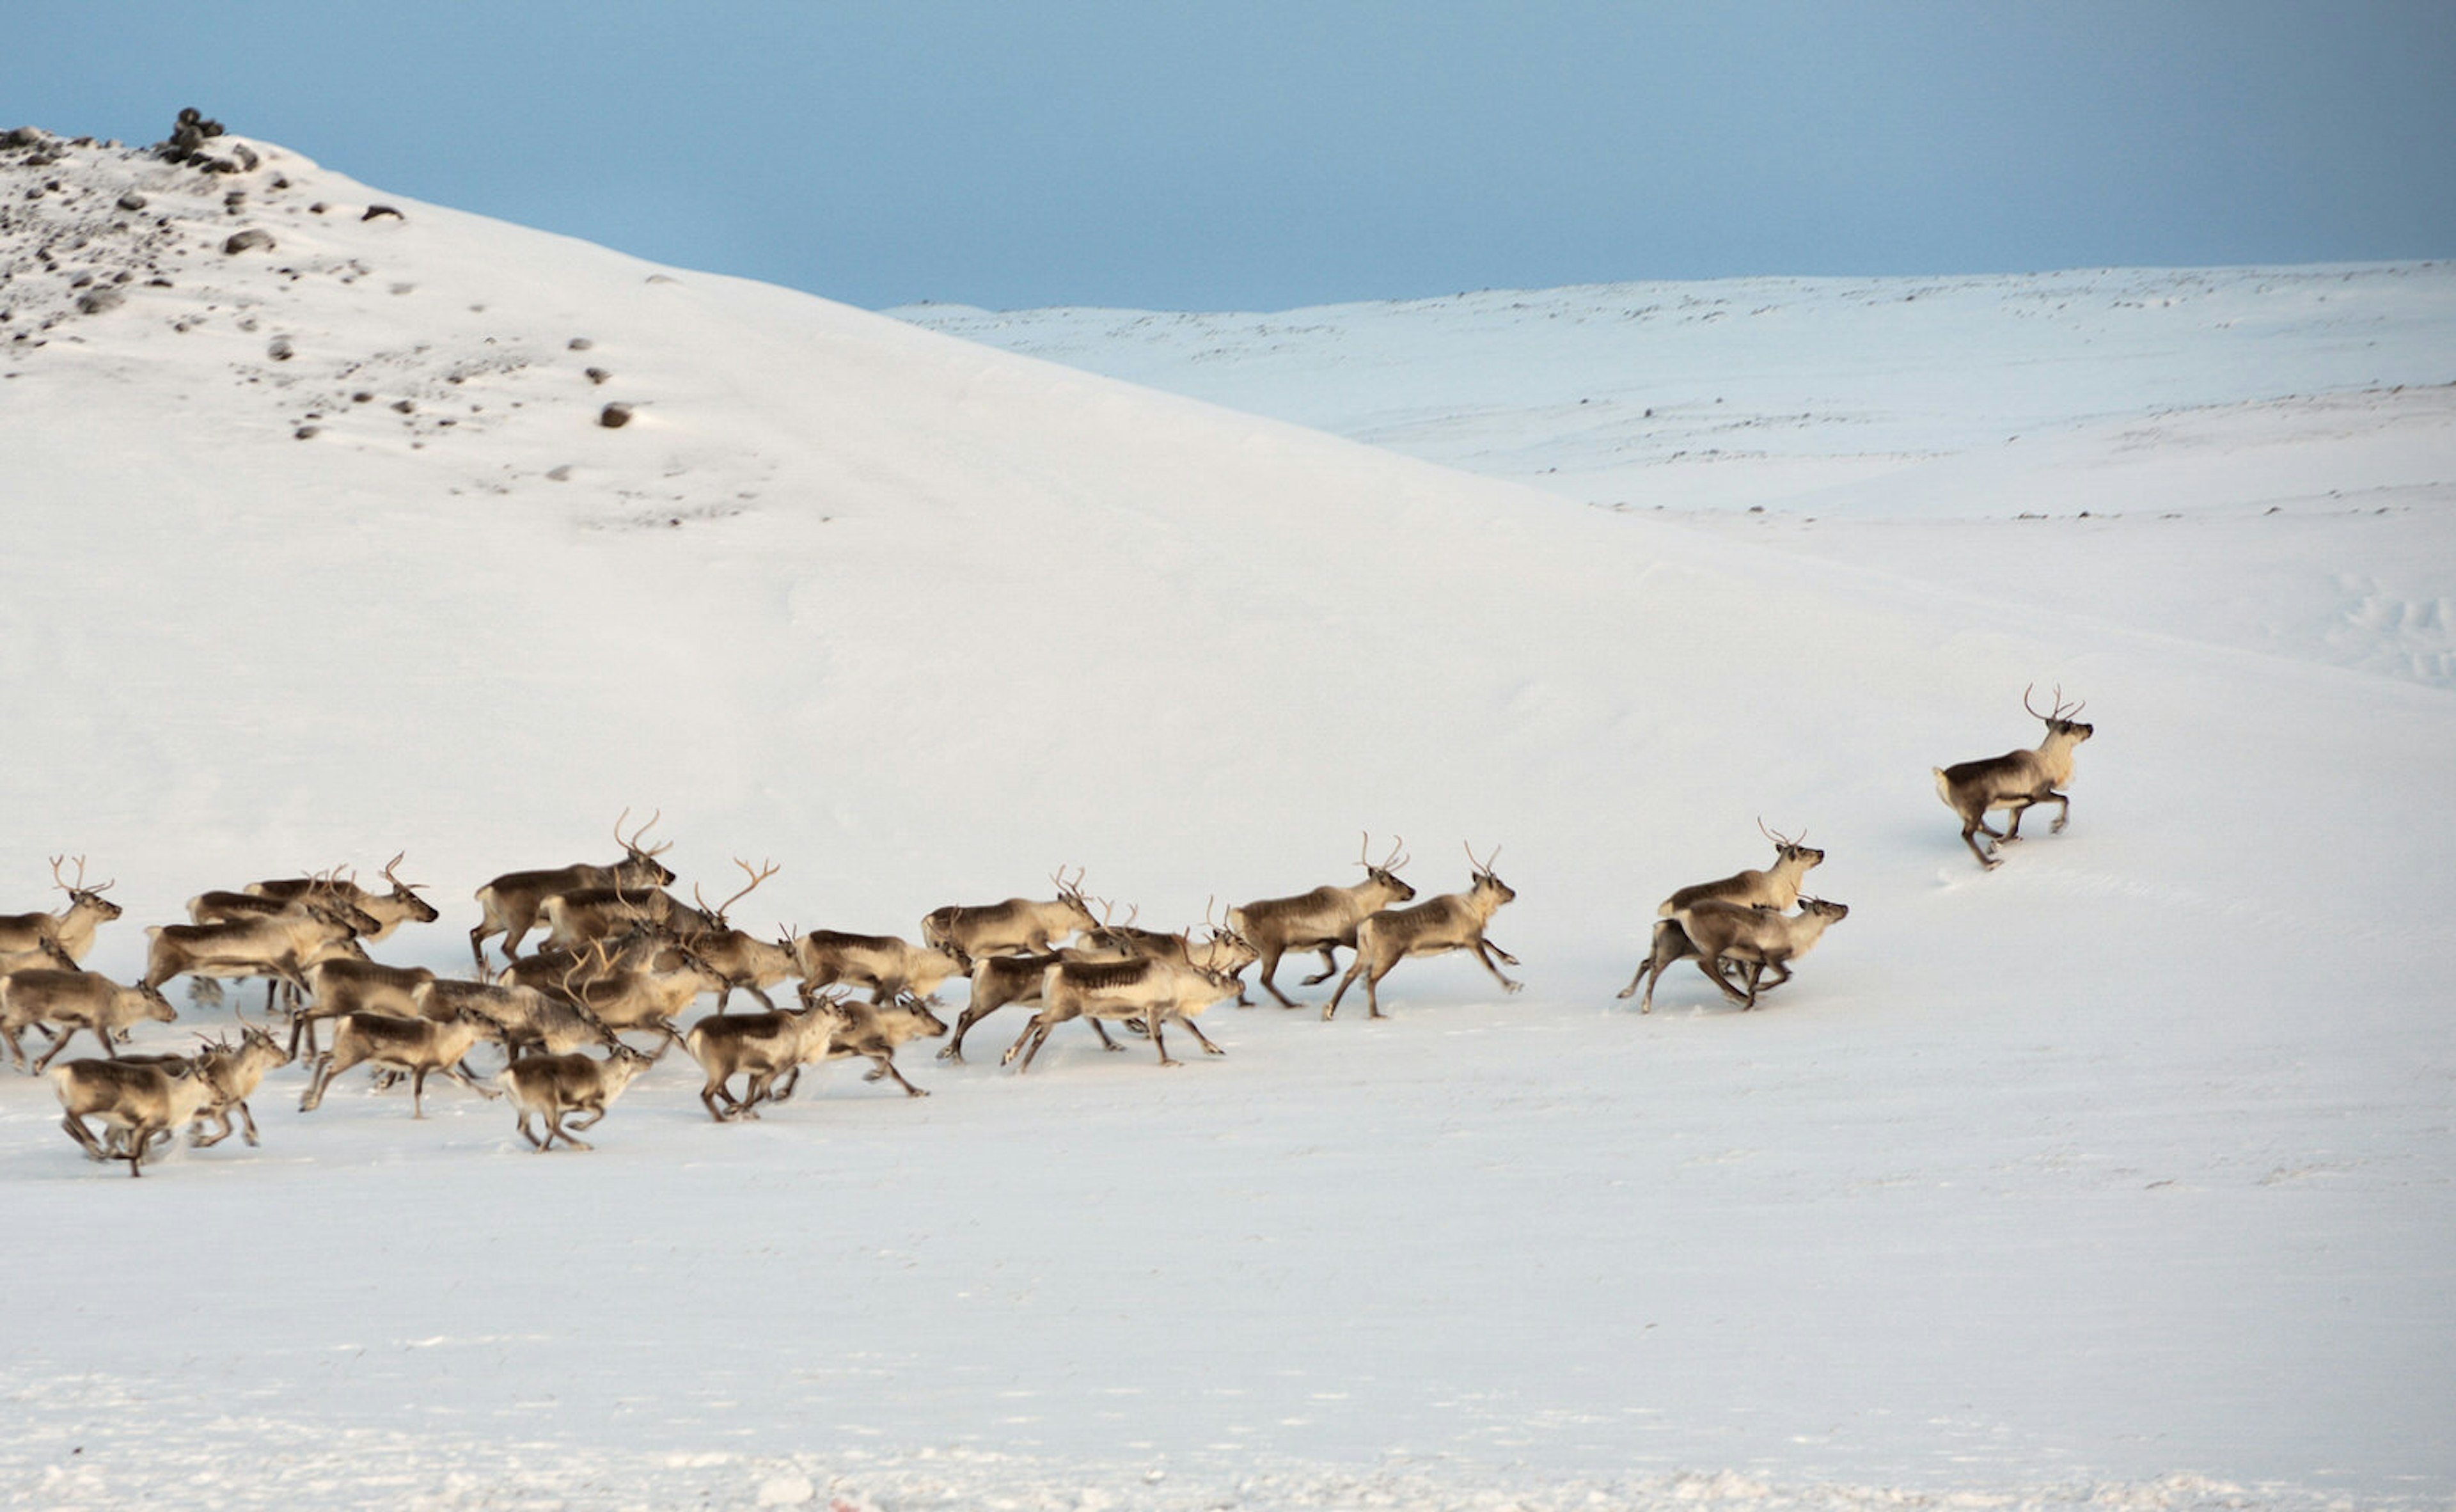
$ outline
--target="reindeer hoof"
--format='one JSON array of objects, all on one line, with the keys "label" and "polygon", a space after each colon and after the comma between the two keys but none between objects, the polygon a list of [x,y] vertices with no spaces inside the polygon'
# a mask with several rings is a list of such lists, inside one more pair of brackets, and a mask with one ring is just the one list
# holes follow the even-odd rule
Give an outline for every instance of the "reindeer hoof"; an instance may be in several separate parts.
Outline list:
[{"label": "reindeer hoof", "polygon": [[1505,985],[1504,989],[1507,993],[1515,994],[1524,991],[1525,984],[1521,982],[1512,982]]},{"label": "reindeer hoof", "polygon": [[1206,1045],[1204,1049],[1205,1053],[1214,1056],[1225,1056],[1224,1049]]}]

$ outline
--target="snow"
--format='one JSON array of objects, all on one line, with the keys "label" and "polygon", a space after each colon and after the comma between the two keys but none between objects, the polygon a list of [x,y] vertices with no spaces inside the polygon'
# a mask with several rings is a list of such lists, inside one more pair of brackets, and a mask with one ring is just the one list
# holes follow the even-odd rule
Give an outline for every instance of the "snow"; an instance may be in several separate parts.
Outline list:
[{"label": "snow", "polygon": [[[0,1075],[0,1164],[22,1297],[1,1370],[0,1495],[21,1505],[424,1506],[2445,1506],[2454,1495],[2450,1046],[2442,987],[2449,693],[2455,275],[2447,266],[2069,274],[1909,284],[1781,280],[1506,295],[1263,317],[922,312],[968,337],[393,197],[263,142],[256,170],[223,176],[64,142],[3,153],[0,654],[14,726],[0,792],[16,909],[47,906],[49,855],[81,856],[126,907],[89,964],[125,979],[194,892],[399,851],[445,913],[376,953],[463,972],[474,889],[503,869],[612,859],[611,821],[653,812],[686,885],[731,891],[734,856],[783,862],[738,920],[911,935],[929,908],[1037,892],[1062,865],[1156,925],[1354,876],[1357,835],[1403,836],[1423,893],[1463,888],[1470,844],[1521,892],[1492,931],[1525,965],[1518,997],[1460,958],[1406,963],[1383,986],[1390,1020],[1218,1007],[1203,1022],[1229,1053],[1170,1072],[1062,1029],[1028,1076],[996,1068],[1021,1011],[990,1018],[962,1068],[906,1050],[920,1101],[836,1072],[759,1124],[714,1126],[678,1059],[635,1083],[582,1154],[530,1154],[503,1107],[440,1084],[423,1121],[355,1075],[305,1115],[294,1066],[255,1099],[265,1143],[176,1153],[138,1182],[79,1157],[42,1082]],[[1670,889],[1766,861],[1757,817],[1829,850],[1811,889],[1852,906],[1791,984],[1741,1014],[1679,967],[1643,1017],[1616,999]],[[2035,742],[2028,684],[2089,701],[2070,828],[1975,868],[1927,768]],[[133,271],[116,308],[71,315],[79,270]],[[142,1044],[230,1020],[199,1008]]]}]

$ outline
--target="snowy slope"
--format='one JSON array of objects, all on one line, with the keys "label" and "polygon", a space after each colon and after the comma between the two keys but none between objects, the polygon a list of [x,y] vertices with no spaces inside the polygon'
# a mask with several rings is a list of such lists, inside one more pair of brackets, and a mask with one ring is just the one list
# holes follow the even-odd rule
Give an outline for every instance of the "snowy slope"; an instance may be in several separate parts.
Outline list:
[{"label": "snowy slope", "polygon": [[[2445,519],[2456,500],[2456,262],[2337,267],[2091,271],[1956,279],[1764,279],[1598,286],[1253,315],[1056,310],[995,313],[934,304],[896,312],[934,329],[1305,424],[1616,510],[1648,510],[1778,547],[1996,600],[2109,616],[2137,628],[2447,684],[2456,681],[2456,562]],[[2227,573],[2170,573],[2172,561],[2217,554]]]},{"label": "snowy slope", "polygon": [[[757,1126],[710,1125],[687,1067],[664,1064],[614,1109],[592,1154],[529,1156],[501,1109],[445,1087],[415,1124],[399,1095],[345,1089],[299,1115],[294,1068],[256,1098],[266,1144],[182,1154],[138,1184],[74,1157],[44,1084],[0,1075],[0,1159],[20,1270],[69,1257],[77,1284],[23,1306],[0,1378],[21,1417],[0,1458],[22,1504],[671,1505],[1861,1504],[1928,1497],[2149,1506],[2444,1503],[2456,1482],[2446,1434],[2451,1057],[2429,970],[2452,932],[2430,889],[2451,822],[2421,798],[2456,728],[2444,689],[2161,629],[2128,603],[2036,604],[1581,501],[949,338],[895,320],[389,197],[265,143],[255,170],[212,175],[106,147],[43,143],[0,154],[11,320],[0,329],[0,496],[14,534],[0,588],[13,739],[0,806],[21,909],[47,897],[46,856],[83,855],[127,907],[90,964],[124,976],[194,891],[401,849],[446,914],[378,953],[463,971],[471,889],[501,869],[608,857],[615,813],[658,808],[684,880],[726,888],[735,855],[785,863],[740,918],[907,934],[929,907],[1034,891],[1063,864],[1155,923],[1350,876],[1357,831],[1404,835],[1425,892],[1463,886],[1470,843],[1521,891],[1492,932],[1525,962],[1518,997],[1458,959],[1407,964],[1386,983],[1390,1021],[1215,1009],[1224,1058],[1166,1072],[1064,1032],[1027,1078],[994,1068],[1014,1010],[978,1030],[968,1067],[906,1054],[925,1102],[839,1073]],[[1685,968],[1641,1018],[1613,998],[1669,889],[1763,861],[1757,815],[1830,850],[1814,885],[1854,910],[1764,1011],[1729,1011]],[[2033,680],[2090,701],[2072,828],[1978,873],[1926,769],[2035,738],[2017,700]],[[1968,452],[1957,411],[1920,439],[1926,381],[1829,355],[1836,401],[1889,414],[1899,449]],[[2228,570],[2200,537],[2166,546],[2155,579]],[[101,269],[124,301],[75,315],[76,278]],[[1348,405],[1405,407],[1356,374]],[[2179,340],[2176,372],[2230,363]]]}]

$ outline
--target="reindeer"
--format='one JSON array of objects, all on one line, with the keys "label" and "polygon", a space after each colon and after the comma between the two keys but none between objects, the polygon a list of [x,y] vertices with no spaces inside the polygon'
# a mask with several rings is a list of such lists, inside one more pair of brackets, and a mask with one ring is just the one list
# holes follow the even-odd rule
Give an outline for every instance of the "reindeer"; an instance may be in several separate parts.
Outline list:
[{"label": "reindeer", "polygon": [[1509,965],[1519,965],[1515,957],[1484,938],[1484,930],[1497,909],[1517,896],[1491,869],[1499,849],[1479,863],[1467,848],[1473,880],[1468,893],[1441,895],[1413,907],[1377,911],[1358,925],[1355,957],[1321,1016],[1331,1020],[1347,990],[1361,974],[1364,978],[1370,1018],[1387,1017],[1378,1008],[1378,982],[1402,959],[1469,950],[1506,991],[1516,993],[1524,986],[1504,976],[1493,958]]},{"label": "reindeer", "polygon": [[484,1017],[497,1027],[508,1059],[517,1059],[529,1052],[563,1054],[589,1044],[611,1046],[621,1043],[602,1021],[570,1001],[531,987],[436,979],[419,987],[411,996],[416,1016],[443,1022],[464,1011]]},{"label": "reindeer", "polygon": [[[585,1113],[585,1121],[575,1120],[573,1127],[584,1130],[601,1121],[612,1101],[642,1073],[665,1052],[664,1044],[653,1056],[617,1042],[611,1044],[609,1055],[602,1060],[578,1052],[534,1055],[512,1062],[495,1078],[497,1087],[513,1102],[519,1133],[542,1154],[559,1137],[569,1147],[586,1151],[593,1148],[564,1128],[562,1120],[566,1114]],[[528,1127],[532,1115],[542,1116],[548,1132],[542,1141]]]},{"label": "reindeer", "polygon": [[[925,1002],[908,994],[887,1002],[842,999],[835,1004],[841,1021],[831,1034],[824,1059],[829,1061],[861,1057],[870,1059],[873,1068],[863,1074],[865,1082],[891,1078],[912,1098],[930,1094],[910,1083],[893,1064],[894,1050],[912,1038],[945,1035],[949,1028]],[[787,1073],[783,1086],[772,1094],[779,1102],[791,1095],[801,1074],[797,1066]]]},{"label": "reindeer", "polygon": [[[1685,937],[1692,942],[1701,969],[1729,999],[1752,1010],[1761,990],[1780,985],[1792,975],[1788,963],[1806,955],[1830,925],[1849,915],[1846,905],[1802,896],[1798,914],[1790,914],[1714,900],[1702,900],[1675,914]],[[1750,967],[1746,993],[1731,986],[1721,966],[1726,958]],[[1760,980],[1767,971],[1780,972],[1770,979]]]},{"label": "reindeer", "polygon": [[[701,1098],[714,1119],[721,1122],[758,1117],[755,1105],[770,1096],[775,1080],[807,1063],[827,1058],[831,1039],[847,1019],[834,996],[805,995],[801,1009],[739,1015],[713,1014],[697,1022],[684,1039],[685,1047],[706,1073]],[[735,1098],[727,1086],[736,1073],[748,1076],[744,1096]]]},{"label": "reindeer", "polygon": [[[208,1076],[153,1064],[132,1064],[111,1059],[78,1059],[49,1072],[64,1114],[62,1126],[94,1160],[127,1159],[132,1177],[141,1176],[141,1165],[157,1140],[209,1112],[220,1094]],[[98,1139],[84,1120],[99,1114],[106,1122],[106,1139]]]},{"label": "reindeer", "polygon": [[[950,1043],[937,1052],[937,1058],[963,1065],[962,1040],[974,1025],[993,1011],[1010,1005],[1042,1006],[1041,990],[1048,969],[1072,957],[1056,952],[1045,952],[1027,955],[980,957],[972,964],[969,1003],[955,1024]],[[1108,1044],[1106,1032],[1095,1019],[1095,1027]]]},{"label": "reindeer", "polygon": [[[1776,863],[1767,870],[1745,869],[1729,877],[1678,889],[1658,907],[1658,922],[1653,929],[1648,956],[1618,997],[1624,1000],[1637,993],[1642,983],[1660,981],[1662,971],[1675,961],[1694,955],[1696,950],[1671,917],[1678,909],[1710,899],[1782,911],[1796,905],[1805,872],[1823,862],[1825,851],[1804,846],[1804,833],[1796,839],[1767,828],[1760,817],[1757,828],[1776,846]],[[1640,1011],[1650,1011],[1652,987],[1648,984]]]},{"label": "reindeer", "polygon": [[98,973],[80,971],[35,968],[0,976],[0,1034],[19,1069],[27,1069],[27,1060],[17,1035],[20,1029],[37,1023],[60,1027],[55,1043],[31,1069],[37,1073],[44,1072],[80,1029],[88,1032],[100,1042],[107,1059],[119,1056],[113,1037],[122,1028],[140,1021],[173,1022],[176,1009],[150,983],[126,988]]},{"label": "reindeer", "polygon": [[635,969],[611,971],[584,980],[577,966],[561,985],[562,995],[604,1023],[611,1032],[652,1031],[679,1044],[683,1037],[672,1018],[702,992],[723,992],[728,985],[725,976],[685,950],[679,964],[668,970]]},{"label": "reindeer", "polygon": [[986,955],[1039,953],[1051,950],[1053,943],[1098,925],[1080,889],[1081,869],[1071,884],[1061,870],[1052,876],[1060,895],[1053,901],[1038,902],[1018,898],[985,906],[947,906],[928,913],[920,923],[923,945],[953,955],[968,970],[972,961]]},{"label": "reindeer", "polygon": [[739,856],[735,863],[749,879],[744,888],[712,909],[695,885],[693,891],[697,908],[681,910],[686,925],[678,936],[681,945],[725,977],[726,983],[715,1011],[724,1013],[735,990],[745,991],[760,1002],[764,1010],[773,1011],[775,1005],[765,991],[800,972],[792,931],[780,927],[780,940],[765,941],[729,925],[728,910],[781,868],[769,861],[755,868]]},{"label": "reindeer", "polygon": [[[1416,889],[1396,875],[1397,868],[1405,864],[1401,838],[1383,863],[1377,867],[1369,861],[1369,834],[1365,832],[1358,862],[1368,872],[1364,882],[1347,887],[1323,886],[1299,896],[1261,900],[1229,909],[1227,925],[1254,944],[1261,967],[1260,985],[1287,1010],[1300,1007],[1277,987],[1273,977],[1283,952],[1314,949],[1320,953],[1322,971],[1303,979],[1303,986],[1319,985],[1337,971],[1336,948],[1356,948],[1358,927],[1366,916],[1416,898]],[[1252,1006],[1240,986],[1238,1005]]]},{"label": "reindeer", "polygon": [[[247,1144],[255,1146],[261,1142],[246,1099],[254,1094],[268,1070],[290,1063],[295,1057],[269,1031],[241,1018],[242,1041],[233,1047],[224,1036],[209,1041],[194,1055],[163,1054],[120,1057],[123,1063],[159,1065],[177,1073],[192,1074],[206,1080],[215,1091],[215,1101],[196,1115],[191,1142],[197,1148],[209,1148],[227,1138],[233,1131],[232,1114],[237,1114]],[[201,1129],[204,1118],[215,1119],[218,1130],[208,1137]]]},{"label": "reindeer", "polygon": [[562,868],[507,873],[481,887],[475,894],[484,916],[469,933],[474,957],[481,968],[484,967],[483,940],[497,934],[505,935],[502,948],[507,958],[514,957],[546,898],[591,887],[662,888],[675,880],[675,873],[654,858],[670,848],[670,844],[644,850],[639,843],[661,816],[661,810],[625,840],[619,829],[629,811],[625,807],[615,828],[615,837],[626,852],[623,860],[604,866],[579,864]]},{"label": "reindeer", "polygon": [[542,899],[537,912],[547,930],[545,950],[582,950],[597,940],[622,934],[639,926],[671,937],[677,913],[685,906],[660,888],[626,889],[619,885],[582,888]]},{"label": "reindeer", "polygon": [[414,890],[425,885],[402,883],[396,871],[405,855],[401,851],[380,870],[391,889],[378,894],[335,872],[251,883],[242,892],[210,891],[189,901],[192,921],[201,924],[281,911],[286,906],[310,898],[336,898],[369,917],[376,926],[361,936],[370,941],[383,941],[403,922],[432,923],[440,913]]},{"label": "reindeer", "polygon": [[465,1012],[443,1024],[425,1019],[401,1019],[377,1013],[351,1014],[338,1020],[333,1048],[317,1058],[313,1080],[299,1106],[302,1113],[317,1109],[333,1077],[364,1061],[411,1074],[414,1118],[422,1119],[422,1085],[429,1073],[439,1071],[490,1100],[499,1093],[480,1084],[460,1063],[481,1039],[501,1038],[497,1026],[479,1013]]},{"label": "reindeer", "polygon": [[302,1038],[311,1060],[320,1053],[315,1034],[314,1023],[359,1012],[378,1012],[402,1018],[421,1016],[413,997],[419,988],[437,980],[431,969],[395,967],[348,956],[338,956],[314,963],[302,973],[312,992],[311,1000],[293,1014],[289,1051],[295,1057]]},{"label": "reindeer", "polygon": [[[1177,958],[1153,956],[1118,961],[1061,961],[1047,967],[1039,995],[1043,1006],[1003,1056],[1002,1065],[1022,1057],[1017,1074],[1027,1071],[1054,1028],[1065,1021],[1086,1017],[1099,1030],[1102,1020],[1139,1020],[1164,1068],[1181,1065],[1166,1052],[1162,1029],[1168,1021],[1179,1023],[1200,1042],[1207,1055],[1226,1053],[1203,1034],[1192,1019],[1209,1006],[1235,996],[1240,984],[1231,972],[1191,964],[1191,947]],[[1102,1032],[1103,1048],[1114,1051],[1119,1048]]]},{"label": "reindeer", "polygon": [[84,887],[86,857],[77,857],[75,880],[64,880],[60,874],[65,856],[55,856],[50,860],[54,882],[69,895],[69,907],[58,913],[33,912],[0,916],[0,951],[20,952],[39,949],[45,940],[54,943],[71,957],[71,966],[80,963],[91,950],[98,925],[119,918],[124,910],[101,895],[116,881]]},{"label": "reindeer", "polygon": [[321,948],[341,944],[373,928],[374,920],[338,898],[296,904],[295,911],[216,924],[148,927],[149,948],[145,985],[155,988],[181,974],[208,977],[273,976],[303,991],[303,970]]},{"label": "reindeer", "polygon": [[[829,930],[815,930],[793,938],[790,944],[807,991],[837,985],[870,989],[873,1002],[884,1002],[906,992],[931,999],[950,977],[966,974],[966,963],[946,949],[913,946],[900,937],[861,935]],[[971,963],[975,972],[983,961],[1014,958],[990,955]]]},{"label": "reindeer", "polygon": [[[2002,864],[1997,846],[2019,841],[2018,825],[2029,806],[2052,802],[2059,807],[2050,832],[2062,832],[2069,819],[2069,796],[2057,789],[2072,783],[2075,747],[2094,735],[2094,725],[2075,721],[2083,705],[2064,705],[2057,685],[2053,712],[2041,713],[2031,704],[2034,683],[2024,689],[2024,709],[2046,724],[2046,737],[2037,747],[1933,769],[1937,794],[1962,820],[1961,837],[1984,868],[1993,869]],[[1999,833],[1985,823],[1985,814],[1998,807],[2012,811],[2005,832]],[[1982,848],[1975,837],[1981,832],[1996,844]]]}]

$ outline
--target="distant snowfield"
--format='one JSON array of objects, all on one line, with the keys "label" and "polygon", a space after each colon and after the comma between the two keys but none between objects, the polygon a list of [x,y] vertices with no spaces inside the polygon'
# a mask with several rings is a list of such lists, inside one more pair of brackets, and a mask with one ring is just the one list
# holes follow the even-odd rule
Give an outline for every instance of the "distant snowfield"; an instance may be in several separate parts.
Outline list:
[{"label": "distant snowfield", "polygon": [[[692,1070],[669,1056],[574,1154],[531,1155],[501,1106],[443,1085],[423,1122],[355,1075],[305,1115],[294,1067],[255,1100],[265,1144],[179,1153],[138,1182],[77,1157],[46,1084],[0,1073],[0,1167],[21,1297],[1,1368],[0,1499],[12,1505],[1344,1507],[2446,1506],[2455,1495],[2456,1062],[2446,1013],[2448,698],[2456,273],[2446,265],[1575,290],[1260,317],[923,312],[959,334],[1118,373],[1139,388],[827,303],[383,195],[276,147],[230,175],[45,139],[0,152],[1,673],[14,718],[0,787],[0,908],[47,906],[49,855],[81,856],[127,908],[88,964],[125,979],[194,891],[401,850],[445,914],[379,955],[464,972],[474,888],[502,869],[611,858],[614,816],[654,810],[686,882],[729,892],[734,856],[784,863],[741,920],[910,934],[930,907],[1039,891],[1061,865],[1154,924],[1353,876],[1358,833],[1403,837],[1424,893],[1463,887],[1470,844],[1521,891],[1492,933],[1524,962],[1515,997],[1460,958],[1405,964],[1384,984],[1389,1021],[1219,1007],[1203,1023],[1229,1053],[1168,1072],[1064,1030],[1026,1077],[996,1068],[1022,1011],[989,1019],[962,1067],[906,1052],[920,1101],[835,1072],[757,1125],[710,1124]],[[1766,860],[1757,817],[1829,849],[1811,886],[1853,910],[1759,1011],[1730,1011],[1685,966],[1641,1017],[1617,999],[1665,892]],[[2071,825],[1979,872],[1927,768],[2034,742],[2024,684],[2089,700]]]}]

